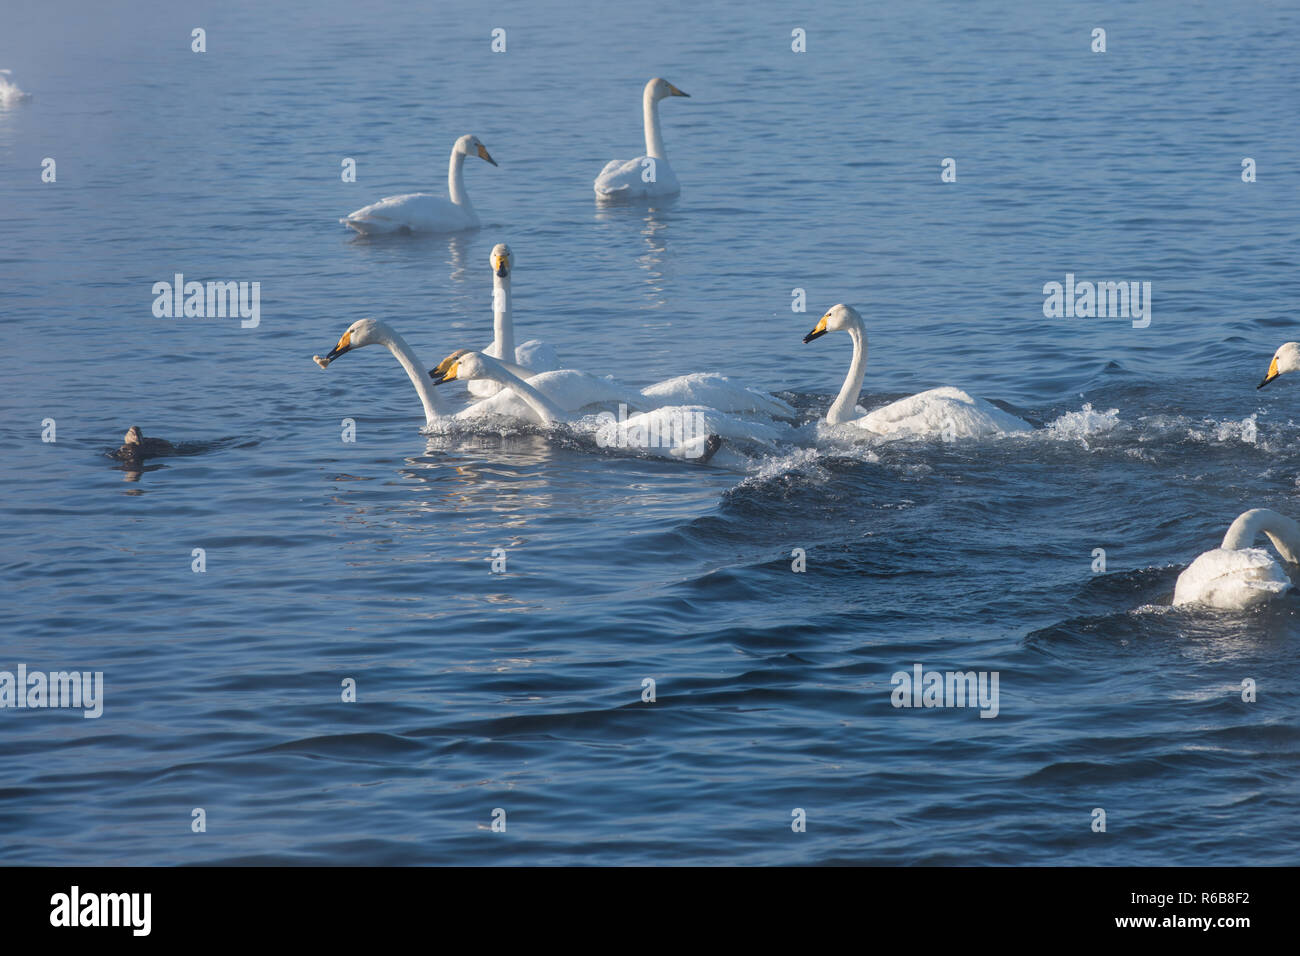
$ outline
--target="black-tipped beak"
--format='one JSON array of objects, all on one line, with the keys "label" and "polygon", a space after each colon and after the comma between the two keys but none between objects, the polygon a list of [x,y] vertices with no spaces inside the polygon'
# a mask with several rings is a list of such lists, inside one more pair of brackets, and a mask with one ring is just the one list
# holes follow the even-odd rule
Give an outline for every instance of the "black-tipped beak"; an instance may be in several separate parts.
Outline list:
[{"label": "black-tipped beak", "polygon": [[433,385],[442,385],[452,380],[445,374],[440,374],[437,368],[429,370],[428,374],[433,381]]},{"label": "black-tipped beak", "polygon": [[669,83],[670,95],[690,98],[690,94],[682,91]]},{"label": "black-tipped beak", "polygon": [[807,334],[802,340],[804,344],[806,344],[826,334],[828,330],[824,328],[820,329],[815,329]]},{"label": "black-tipped beak", "polygon": [[1261,389],[1267,385],[1277,377],[1276,375],[1267,377],[1257,385],[1257,390]]},{"label": "black-tipped beak", "polygon": [[338,357],[347,352],[352,350],[352,346],[350,345],[340,346],[336,345],[325,357],[326,363],[330,363]]},{"label": "black-tipped beak", "polygon": [[509,271],[507,266],[504,264],[499,265],[495,273],[497,277],[505,278],[509,276]]}]

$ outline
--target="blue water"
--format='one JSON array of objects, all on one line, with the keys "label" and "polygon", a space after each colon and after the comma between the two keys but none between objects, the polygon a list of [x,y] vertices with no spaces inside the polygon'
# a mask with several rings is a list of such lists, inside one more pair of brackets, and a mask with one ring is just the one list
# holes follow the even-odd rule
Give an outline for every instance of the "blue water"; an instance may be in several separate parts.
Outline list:
[{"label": "blue water", "polygon": [[[784,4],[376,3],[7,5],[0,62],[34,98],[0,111],[0,302],[3,306],[0,669],[103,671],[103,717],[53,710],[0,711],[0,859],[7,863],[704,863],[1277,864],[1296,860],[1300,596],[1242,613],[1168,608],[1175,576],[1248,506],[1300,515],[1300,382],[1255,389],[1276,346],[1296,337],[1300,12],[1290,3],[1159,2],[1129,5],[823,2],[797,13]],[[490,339],[490,248],[512,245],[517,330],[553,342],[567,363],[640,386],[688,371],[719,371],[793,401],[806,423],[796,445],[725,468],[598,452],[538,427],[479,427],[426,436],[411,385],[382,348],[358,350],[322,373],[311,361],[363,315],[390,321],[428,361]],[[1002,402],[1041,427],[1028,438],[880,443],[817,426],[850,361],[847,336],[800,343],[824,308],[841,300],[863,312],[872,344],[864,407],[945,383]],[[466,181],[485,227],[456,238],[357,240],[335,220],[383,195],[445,188],[447,150],[463,132],[478,134],[501,165],[467,164]],[[590,184],[606,160],[641,153],[640,87],[655,74],[691,93],[660,108],[681,197],[653,205],[597,206]],[[891,674],[918,665],[1000,673],[1000,713],[891,707]],[[154,318],[151,285],[174,275],[262,283],[261,321]],[[1065,277],[1153,283],[1152,320],[1044,318],[1042,286]],[[130,475],[106,456],[130,424],[193,449]],[[957,159],[957,183],[940,182],[942,158]],[[190,52],[193,27],[207,29],[207,53]],[[790,52],[792,28],[807,30],[807,53]],[[342,158],[357,159],[357,183],[340,181]],[[1089,51],[1095,26],[1107,29],[1107,53]],[[807,313],[791,312],[792,288],[807,290]],[[40,182],[43,158],[57,160],[57,182]],[[494,548],[506,549],[507,573],[489,571]],[[507,52],[489,49],[496,26],[507,28]]]}]

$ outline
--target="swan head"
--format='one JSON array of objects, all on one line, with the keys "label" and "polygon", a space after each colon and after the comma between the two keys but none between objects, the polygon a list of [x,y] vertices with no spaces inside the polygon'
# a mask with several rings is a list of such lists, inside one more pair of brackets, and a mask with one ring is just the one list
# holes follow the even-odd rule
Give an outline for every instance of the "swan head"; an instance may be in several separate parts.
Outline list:
[{"label": "swan head", "polygon": [[322,368],[326,368],[330,363],[343,354],[354,349],[374,344],[384,344],[391,338],[391,331],[387,325],[378,319],[364,318],[353,323],[343,334],[334,348],[324,356],[313,356],[313,360]]},{"label": "swan head", "polygon": [[481,353],[468,350],[458,350],[445,358],[437,367],[429,372],[436,386],[453,381],[466,381],[492,377],[493,367],[497,365],[495,361]]},{"label": "swan head", "polygon": [[1300,370],[1300,343],[1294,342],[1288,342],[1279,347],[1273,357],[1266,376],[1256,388],[1262,388],[1280,375],[1290,372]]},{"label": "swan head", "polygon": [[131,426],[123,438],[124,444],[142,444],[144,436],[138,426]]},{"label": "swan head", "polygon": [[467,156],[475,155],[494,166],[498,165],[488,152],[486,148],[476,135],[466,134],[457,140],[455,146],[455,152]]},{"label": "swan head", "polygon": [[501,278],[508,278],[513,266],[513,258],[512,253],[508,245],[504,243],[499,243],[491,250],[490,261],[494,274]]},{"label": "swan head", "polygon": [[850,306],[843,304],[835,304],[820,319],[814,328],[802,339],[805,344],[829,332],[855,328],[862,329],[862,321],[860,315]]},{"label": "swan head", "polygon": [[689,97],[690,95],[682,91],[664,79],[656,77],[649,80],[645,87],[644,94],[649,95],[652,100],[657,101],[673,96]]}]

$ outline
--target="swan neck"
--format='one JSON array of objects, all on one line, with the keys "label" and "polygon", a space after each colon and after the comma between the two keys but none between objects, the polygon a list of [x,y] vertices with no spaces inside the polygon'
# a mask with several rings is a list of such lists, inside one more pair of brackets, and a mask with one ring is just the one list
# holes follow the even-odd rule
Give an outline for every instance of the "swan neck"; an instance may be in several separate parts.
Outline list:
[{"label": "swan neck", "polygon": [[494,272],[493,306],[494,324],[493,356],[507,362],[514,362],[516,358],[515,344],[511,314],[510,278],[498,276]]},{"label": "swan neck", "polygon": [[428,426],[450,411],[445,402],[434,390],[432,382],[420,361],[407,342],[394,331],[385,343],[390,351],[406,371],[421,400]]},{"label": "swan neck", "polygon": [[646,89],[643,95],[643,106],[646,155],[658,159],[667,159],[659,123],[658,102],[654,97],[651,89]]},{"label": "swan neck", "polygon": [[1261,532],[1267,536],[1283,559],[1290,563],[1300,563],[1300,526],[1294,520],[1269,509],[1252,509],[1239,516],[1230,526],[1222,542],[1222,548],[1228,550],[1239,550],[1250,547]]},{"label": "swan neck", "polygon": [[473,209],[464,185],[463,172],[465,154],[458,149],[454,147],[452,151],[449,163],[448,182],[450,199],[453,204]]},{"label": "swan neck", "polygon": [[826,419],[828,423],[835,424],[851,421],[855,418],[855,409],[865,375],[867,360],[867,345],[865,335],[860,328],[851,326],[847,331],[853,342],[853,354],[852,361],[848,374],[838,395],[828,412]]},{"label": "swan neck", "polygon": [[569,421],[569,416],[560,408],[530,384],[504,367],[499,366],[492,370],[491,378],[503,386],[509,388],[536,413],[543,424],[563,423]]}]

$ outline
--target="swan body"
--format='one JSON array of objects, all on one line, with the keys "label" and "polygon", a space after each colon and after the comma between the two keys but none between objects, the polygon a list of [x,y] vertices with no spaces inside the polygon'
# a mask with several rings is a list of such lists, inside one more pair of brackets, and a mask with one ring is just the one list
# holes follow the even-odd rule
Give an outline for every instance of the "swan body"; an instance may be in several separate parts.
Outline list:
[{"label": "swan body", "polygon": [[1223,609],[1245,609],[1264,603],[1289,590],[1292,584],[1284,568],[1266,549],[1251,547],[1260,533],[1267,536],[1285,561],[1295,563],[1300,560],[1300,526],[1295,521],[1269,509],[1252,509],[1240,515],[1230,526],[1220,547],[1201,554],[1178,576],[1172,603],[1176,605],[1198,604]]},{"label": "swan body", "polygon": [[[537,339],[515,346],[511,304],[511,275],[514,270],[513,255],[508,245],[499,242],[493,249],[490,255],[493,278],[494,339],[484,350],[483,354],[514,364],[522,369],[522,377],[529,378],[533,373],[560,369],[559,359],[553,347]],[[481,397],[493,396],[502,388],[498,382],[488,379],[474,379],[466,383],[471,394]]]},{"label": "swan body", "polygon": [[450,195],[442,196],[425,193],[406,194],[389,197],[361,208],[338,221],[364,235],[388,234],[401,232],[422,233],[449,233],[478,228],[479,220],[464,185],[463,168],[465,157],[476,155],[494,166],[498,165],[477,137],[468,134],[457,139],[451,152],[448,177]]},{"label": "swan body", "polygon": [[1258,384],[1257,389],[1261,389],[1280,375],[1300,370],[1300,343],[1294,342],[1288,342],[1279,347],[1274,354],[1265,378]]},{"label": "swan body", "polygon": [[[567,411],[536,387],[534,383],[546,376],[558,373],[542,373],[529,380],[525,380],[511,372],[495,358],[474,352],[461,352],[450,355],[429,373],[435,384],[478,378],[491,378],[513,393],[528,406],[532,419],[544,425],[572,424],[576,421]],[[687,459],[700,463],[708,461],[720,447],[723,440],[715,433],[703,433],[686,436],[669,432],[671,436],[684,438],[672,444],[644,443],[635,445],[630,442],[605,441],[603,435],[598,435],[598,442],[603,445],[631,447],[668,457]],[[662,414],[668,410],[656,410]]]},{"label": "swan body", "polygon": [[691,373],[649,386],[640,391],[647,405],[691,405],[704,406],[722,412],[759,414],[771,418],[797,418],[797,412],[787,403],[765,392],[737,383],[718,373]]},{"label": "swan body", "polygon": [[0,105],[6,106],[30,99],[30,95],[21,89],[8,78],[12,75],[10,69],[0,69]]},{"label": "swan body", "polygon": [[669,164],[663,142],[658,113],[658,101],[671,96],[690,97],[665,80],[656,77],[648,81],[643,91],[643,112],[646,154],[629,160],[612,160],[606,164],[594,182],[594,190],[599,197],[629,199],[673,195],[681,191],[676,176]]},{"label": "swan body", "polygon": [[868,349],[864,324],[855,309],[843,304],[837,304],[827,311],[803,341],[807,343],[831,331],[844,330],[849,334],[854,346],[851,367],[840,392],[828,411],[825,421],[830,424],[850,424],[876,434],[900,437],[940,437],[946,440],[965,438],[981,438],[1033,430],[1030,424],[984,400],[976,398],[957,388],[945,387],[928,390],[890,404],[862,416],[856,402],[865,375]]}]

